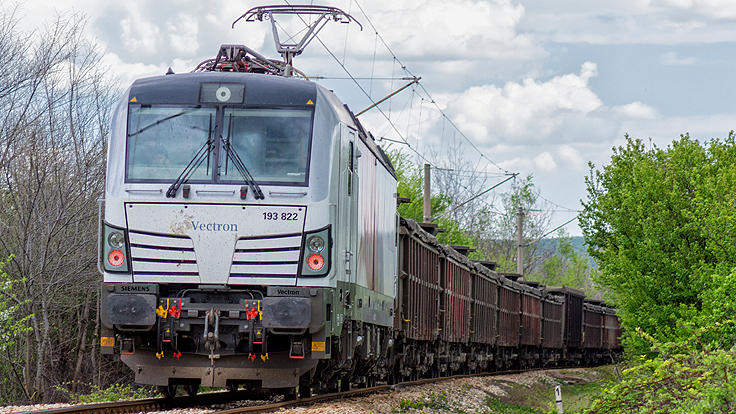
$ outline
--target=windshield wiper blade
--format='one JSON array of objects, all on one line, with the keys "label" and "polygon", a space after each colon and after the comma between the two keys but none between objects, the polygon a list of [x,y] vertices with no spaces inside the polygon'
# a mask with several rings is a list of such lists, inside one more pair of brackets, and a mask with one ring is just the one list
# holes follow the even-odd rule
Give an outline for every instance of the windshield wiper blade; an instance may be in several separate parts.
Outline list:
[{"label": "windshield wiper blade", "polygon": [[214,147],[214,140],[210,138],[198,151],[175,181],[168,189],[166,193],[166,198],[174,198],[180,186],[188,181],[192,174],[203,162],[206,158],[208,161],[208,170],[209,168],[209,157]]},{"label": "windshield wiper blade", "polygon": [[260,187],[247,168],[237,153],[232,147],[228,139],[224,145],[225,150],[228,157],[239,172],[243,177],[244,180],[249,186],[254,195],[255,199],[266,199]]}]

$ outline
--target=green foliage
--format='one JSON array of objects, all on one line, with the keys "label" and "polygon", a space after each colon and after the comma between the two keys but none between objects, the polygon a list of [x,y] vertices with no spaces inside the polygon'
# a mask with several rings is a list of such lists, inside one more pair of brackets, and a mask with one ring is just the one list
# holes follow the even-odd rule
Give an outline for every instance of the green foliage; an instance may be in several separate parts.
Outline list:
[{"label": "green foliage", "polygon": [[500,400],[496,398],[488,397],[485,402],[485,405],[489,408],[491,413],[506,414],[541,414],[544,412],[535,409],[523,406],[513,404],[505,403]]},{"label": "green foliage", "polygon": [[[16,339],[20,334],[31,331],[32,327],[27,323],[33,316],[18,317],[20,307],[29,300],[22,301],[14,292],[14,285],[19,282],[22,284],[23,280],[14,280],[3,270],[8,261],[0,262],[0,353],[5,354],[6,349],[11,349],[15,344]],[[8,260],[12,260],[12,255]]]},{"label": "green foliage", "polygon": [[[625,327],[639,328],[661,340],[667,341],[688,336],[688,331],[682,329],[684,321],[691,321],[703,308],[701,293],[709,287],[712,271],[724,268],[717,265],[721,259],[733,264],[726,242],[736,234],[736,217],[729,209],[735,195],[733,186],[729,187],[736,175],[733,162],[736,157],[734,138],[731,134],[723,143],[715,140],[704,146],[684,135],[665,150],[655,147],[647,149],[642,141],[629,138],[625,147],[616,148],[610,164],[601,171],[592,171],[586,181],[589,196],[579,220],[591,254],[597,260],[600,271],[596,281],[611,290]],[[642,349],[647,346],[634,336],[632,342]]]},{"label": "green foliage", "polygon": [[450,400],[445,392],[436,393],[431,391],[429,394],[422,394],[420,401],[412,401],[408,399],[402,399],[399,406],[399,412],[405,412],[409,410],[422,410],[426,409],[437,410],[451,410],[451,405]]},{"label": "green foliage", "polygon": [[590,252],[597,260],[601,271],[597,280],[610,289],[619,308],[618,314],[630,334],[626,342],[630,354],[643,353],[633,367],[625,371],[621,382],[611,387],[586,413],[728,413],[736,411],[736,310],[736,243],[736,138],[732,131],[724,141],[716,140],[701,144],[685,135],[666,149],[646,148],[641,141],[627,138],[627,146],[616,149],[610,164],[601,171],[592,171],[588,180],[588,201],[581,216],[581,224]]},{"label": "green foliage", "polygon": [[56,386],[57,389],[69,395],[70,402],[74,403],[85,404],[100,402],[112,402],[126,400],[146,399],[155,397],[157,394],[149,389],[145,388],[139,388],[129,384],[114,384],[109,387],[104,389],[93,385],[89,394],[77,394],[70,391],[62,386]]},{"label": "green foliage", "polygon": [[[642,356],[638,364],[622,372],[622,380],[604,391],[603,395],[584,412],[588,414],[624,414],[636,413],[640,414],[657,413],[685,414],[706,413],[733,413],[736,409],[736,347],[720,348],[705,345],[700,338],[707,333],[702,331],[685,341],[662,343],[639,330],[637,335],[651,345],[651,350],[657,355],[650,358]],[[734,325],[732,320],[720,325]]]},{"label": "green foliage", "polygon": [[[400,216],[422,222],[424,214],[423,193],[423,170],[409,159],[408,155],[395,150],[387,152],[396,172],[398,183],[398,192],[401,197],[409,198],[411,202],[402,204],[397,208]],[[475,247],[477,243],[475,238],[456,221],[446,217],[442,217],[434,222],[446,231],[439,235],[440,242],[445,244]],[[439,216],[447,210],[452,201],[449,196],[441,194],[432,194],[430,201],[432,216]]]},{"label": "green foliage", "polygon": [[548,286],[567,286],[583,290],[592,297],[593,289],[590,283],[591,268],[587,260],[577,252],[572,244],[572,238],[563,234],[557,239],[557,246],[555,254],[544,260],[539,272],[526,276],[527,279],[540,282]]}]

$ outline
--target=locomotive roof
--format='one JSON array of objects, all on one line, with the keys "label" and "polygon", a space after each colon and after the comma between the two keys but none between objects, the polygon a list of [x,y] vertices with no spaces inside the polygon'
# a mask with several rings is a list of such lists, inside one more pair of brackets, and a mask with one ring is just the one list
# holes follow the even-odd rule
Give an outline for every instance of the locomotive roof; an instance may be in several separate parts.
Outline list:
[{"label": "locomotive roof", "polygon": [[302,106],[316,103],[317,87],[315,83],[299,79],[248,73],[205,72],[207,73],[194,73],[174,74],[138,79],[131,86],[128,100],[140,103],[175,104],[200,104],[200,86],[205,83],[245,84],[245,105]]}]

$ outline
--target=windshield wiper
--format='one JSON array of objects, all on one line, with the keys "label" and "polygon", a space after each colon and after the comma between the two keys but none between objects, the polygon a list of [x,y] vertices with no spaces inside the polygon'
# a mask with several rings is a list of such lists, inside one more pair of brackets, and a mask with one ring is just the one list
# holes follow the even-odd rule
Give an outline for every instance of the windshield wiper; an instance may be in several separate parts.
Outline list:
[{"label": "windshield wiper", "polygon": [[256,199],[266,199],[260,187],[244,164],[235,150],[233,149],[228,139],[224,144],[224,148],[226,152],[228,159],[230,159],[236,168],[243,177],[244,181],[248,184]]},{"label": "windshield wiper", "polygon": [[250,188],[254,195],[255,199],[266,199],[260,187],[247,168],[235,150],[231,145],[230,138],[230,128],[232,125],[232,119],[229,123],[228,134],[227,140],[224,140],[223,146],[227,155],[225,173],[227,173],[227,159],[231,160],[233,164],[241,175],[246,183]]},{"label": "windshield wiper", "polygon": [[207,162],[207,170],[209,173],[209,166],[210,155],[214,148],[214,140],[212,137],[212,119],[210,115],[210,133],[208,138],[204,145],[200,148],[185,168],[177,178],[174,183],[171,184],[166,193],[166,198],[174,198],[180,186],[188,181],[195,170],[203,163],[206,158]]},{"label": "windshield wiper", "polygon": [[191,175],[202,163],[206,158],[208,161],[208,172],[209,170],[209,156],[211,153],[214,146],[214,139],[208,139],[208,140],[195,155],[173,184],[167,189],[166,196],[169,198],[174,198],[180,186],[188,181]]}]

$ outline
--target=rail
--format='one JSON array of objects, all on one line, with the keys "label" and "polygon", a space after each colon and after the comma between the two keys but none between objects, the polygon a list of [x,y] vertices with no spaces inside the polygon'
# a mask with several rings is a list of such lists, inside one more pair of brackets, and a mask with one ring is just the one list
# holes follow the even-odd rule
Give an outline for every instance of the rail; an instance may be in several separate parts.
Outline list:
[{"label": "rail", "polygon": [[[81,405],[43,410],[27,411],[19,414],[57,414],[80,413],[90,414],[129,413],[135,413],[220,404],[236,401],[253,400],[255,395],[251,392],[243,390],[236,392],[224,391],[198,395],[194,397],[158,398],[142,400]],[[215,412],[219,414],[258,413],[271,411],[282,408],[313,405],[318,403],[390,391],[401,388],[448,380],[477,377],[496,376],[553,369],[552,367],[517,370],[486,372],[423,379],[408,381],[393,385],[380,385],[368,388],[360,388],[352,390],[287,401],[227,409]],[[565,367],[553,367],[556,369]]]}]

